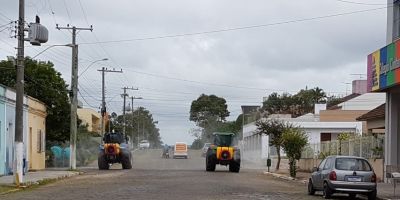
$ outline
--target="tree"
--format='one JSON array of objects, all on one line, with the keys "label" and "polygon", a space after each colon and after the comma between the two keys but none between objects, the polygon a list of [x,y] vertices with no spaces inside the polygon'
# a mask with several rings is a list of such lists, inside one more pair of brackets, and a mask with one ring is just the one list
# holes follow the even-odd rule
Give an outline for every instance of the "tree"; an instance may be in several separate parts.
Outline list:
[{"label": "tree", "polygon": [[298,111],[297,116],[306,114],[307,113],[313,113],[314,109],[314,105],[318,103],[325,103],[326,101],[326,95],[324,91],[320,88],[317,87],[312,89],[300,90],[297,94],[293,96],[296,100],[295,100],[298,105],[299,110]]},{"label": "tree", "polygon": [[280,152],[283,141],[282,135],[286,129],[292,128],[292,125],[284,122],[282,120],[276,119],[268,119],[264,120],[260,120],[256,122],[256,124],[257,128],[256,133],[261,135],[264,134],[269,136],[269,143],[270,145],[275,147],[277,152],[278,159],[276,167],[276,170],[280,170],[279,169],[281,158]]},{"label": "tree", "polygon": [[203,147],[204,143],[200,138],[198,138],[194,140],[191,146],[192,149],[201,149]]},{"label": "tree", "polygon": [[[68,86],[62,78],[60,73],[54,69],[54,65],[50,62],[45,62],[33,60],[29,58],[25,58],[25,93],[30,96],[42,101],[47,106],[46,131],[46,138],[47,142],[51,141],[56,142],[64,142],[70,139],[70,105],[68,95]],[[0,83],[12,88],[15,86],[16,72],[12,62],[6,61],[0,61],[0,68],[5,68],[0,75]]]},{"label": "tree", "polygon": [[344,101],[343,98],[341,98],[337,96],[329,96],[331,97],[327,97],[327,108],[329,108],[337,105],[343,102]]},{"label": "tree", "polygon": [[342,153],[342,142],[350,139],[350,134],[348,133],[340,133],[337,138],[339,142],[339,155],[343,154]]},{"label": "tree", "polygon": [[219,97],[215,95],[208,95],[202,94],[196,100],[192,101],[190,112],[190,120],[196,123],[199,127],[203,128],[203,137],[210,138],[212,132],[216,131],[221,125],[229,115],[229,111],[227,109],[226,99]]},{"label": "tree", "polygon": [[301,90],[296,94],[292,95],[288,93],[283,93],[281,96],[277,93],[273,93],[268,96],[267,100],[263,102],[263,106],[262,110],[268,115],[273,114],[290,114],[294,117],[298,117],[307,113],[312,113],[314,110],[314,104],[319,103],[326,103],[326,95],[324,91],[320,88],[316,87],[317,88]]},{"label": "tree", "polygon": [[294,98],[288,93],[284,93],[281,95],[275,92],[268,96],[267,100],[263,102],[263,106],[262,110],[264,110],[268,115],[271,114],[293,114],[293,105],[295,105]]},{"label": "tree", "polygon": [[[162,144],[160,135],[159,130],[156,126],[158,122],[154,120],[151,113],[143,107],[140,107],[132,113],[125,113],[126,128],[126,132],[127,136],[130,136],[133,143],[138,143],[141,140],[148,140],[152,147],[161,147],[161,143]],[[118,115],[114,112],[111,116],[112,121],[111,126],[112,130],[119,132],[123,132],[123,115]]]},{"label": "tree", "polygon": [[294,178],[296,177],[296,160],[298,160],[301,158],[301,154],[308,142],[308,137],[305,133],[305,132],[298,128],[289,128],[284,130],[284,132],[282,136],[282,146],[289,160],[290,172],[290,176]]}]

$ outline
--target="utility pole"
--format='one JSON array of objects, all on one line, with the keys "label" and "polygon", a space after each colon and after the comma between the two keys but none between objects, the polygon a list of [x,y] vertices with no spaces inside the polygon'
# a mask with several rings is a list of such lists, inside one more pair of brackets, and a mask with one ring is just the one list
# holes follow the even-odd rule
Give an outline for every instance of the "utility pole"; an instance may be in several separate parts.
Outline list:
[{"label": "utility pole", "polygon": [[[28,28],[25,28],[25,0],[19,0],[19,6],[18,29],[17,37],[18,43],[17,51],[16,68],[16,93],[15,116],[15,122],[14,145],[13,172],[14,176],[14,183],[19,187],[21,182],[23,184],[23,170],[25,162],[23,157],[24,147],[23,139],[24,125],[23,111],[24,101],[23,103],[24,97],[24,41],[29,41],[32,45],[39,46],[43,43],[46,43],[48,40],[48,31],[45,27],[40,24],[40,19],[37,15],[35,23],[30,23]],[[28,31],[28,38],[25,38],[25,31]]]},{"label": "utility pole", "polygon": [[123,92],[125,93],[121,94],[123,98],[123,135],[126,136],[126,119],[125,114],[126,102],[126,98],[128,95],[126,92],[127,89],[134,90],[138,90],[138,88],[128,87],[123,87],[125,88],[121,88],[125,91]]},{"label": "utility pole", "polygon": [[[134,133],[133,128],[134,128],[133,123],[134,125],[134,116],[133,118],[134,114],[134,110],[133,101],[135,99],[142,99],[142,97],[133,97],[135,96],[131,97],[131,103],[132,119],[132,127],[131,140],[133,141]],[[139,136],[138,138],[138,144],[139,142]],[[139,131],[137,134],[139,135]],[[133,144],[133,143],[132,141],[132,146]],[[138,119],[139,121],[139,118]]]},{"label": "utility pole", "polygon": [[19,8],[18,31],[18,42],[17,61],[17,65],[16,69],[17,73],[16,82],[16,100],[15,131],[15,160],[16,164],[15,173],[15,181],[18,187],[19,183],[23,182],[23,138],[23,108],[24,86],[24,36],[25,12],[24,8],[25,4],[25,0],[19,0]]},{"label": "utility pole", "polygon": [[67,27],[59,27],[57,23],[56,28],[59,30],[63,29],[70,30],[72,29],[72,58],[71,89],[70,93],[71,109],[71,114],[70,119],[71,117],[70,128],[70,169],[75,170],[76,168],[76,150],[77,128],[77,106],[78,102],[77,98],[78,86],[78,46],[76,43],[76,38],[77,30],[86,30],[93,31],[92,25],[90,28],[78,28],[74,26],[70,27],[68,24]]},{"label": "utility pole", "polygon": [[[106,111],[105,93],[105,72],[112,72],[121,73],[123,72],[122,69],[119,71],[114,70],[116,69],[110,70],[106,69],[108,68],[102,67],[102,69],[96,71],[101,71],[102,73],[102,98],[101,115],[101,136],[105,135],[104,134],[104,128],[105,126],[104,121],[104,117],[107,112]],[[109,129],[110,131],[110,127],[109,125]]]},{"label": "utility pole", "polygon": [[139,138],[140,132],[139,134],[140,129],[139,125],[140,125],[139,121],[140,117],[140,107],[138,107],[138,116],[137,125],[137,129],[138,137],[137,135],[138,139],[138,149],[139,147],[140,140],[139,142],[140,139]]}]

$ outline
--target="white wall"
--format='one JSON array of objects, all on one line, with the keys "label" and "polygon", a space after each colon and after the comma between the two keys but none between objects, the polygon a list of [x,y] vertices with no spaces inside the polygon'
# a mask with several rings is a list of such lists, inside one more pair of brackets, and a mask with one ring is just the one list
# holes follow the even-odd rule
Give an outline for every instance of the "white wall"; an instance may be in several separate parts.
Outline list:
[{"label": "white wall", "polygon": [[[357,134],[361,134],[362,126],[362,122],[323,122],[313,121],[299,122],[290,118],[288,119],[281,119],[291,123],[295,126],[302,128],[309,137],[308,143],[311,144],[320,143],[321,137],[321,133],[331,133],[331,139],[336,140],[339,133],[347,132]],[[242,156],[244,161],[247,161],[256,164],[260,165],[265,166],[265,161],[268,157],[269,149],[269,137],[265,135],[261,136],[256,134],[256,127],[255,123],[251,123],[244,126],[243,129]],[[319,151],[319,148],[314,150]]]}]

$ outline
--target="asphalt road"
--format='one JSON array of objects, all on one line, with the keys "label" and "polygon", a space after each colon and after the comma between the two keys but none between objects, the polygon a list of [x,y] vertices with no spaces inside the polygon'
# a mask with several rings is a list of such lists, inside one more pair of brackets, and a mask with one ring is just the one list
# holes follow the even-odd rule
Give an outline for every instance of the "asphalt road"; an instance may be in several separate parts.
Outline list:
[{"label": "asphalt road", "polygon": [[[20,199],[51,200],[56,199],[67,200],[79,200],[94,199],[98,200],[111,199],[149,199],[153,200],[164,199],[181,199],[202,200],[206,199],[219,200],[236,200],[243,199],[266,200],[272,199],[276,200],[287,199],[305,200],[322,199],[322,195],[310,196],[306,195],[306,185],[299,183],[280,179],[267,175],[263,175],[262,170],[246,169],[241,169],[240,173],[230,173],[226,167],[217,167],[216,172],[205,172],[205,160],[200,155],[200,151],[193,151],[189,152],[189,159],[165,159],[161,158],[161,150],[148,150],[134,152],[134,166],[132,170],[121,170],[121,165],[114,165],[110,170],[104,171],[99,171],[95,166],[83,169],[85,173],[81,175],[36,188],[0,196],[2,200]],[[347,199],[347,197],[337,197],[334,199]]]}]

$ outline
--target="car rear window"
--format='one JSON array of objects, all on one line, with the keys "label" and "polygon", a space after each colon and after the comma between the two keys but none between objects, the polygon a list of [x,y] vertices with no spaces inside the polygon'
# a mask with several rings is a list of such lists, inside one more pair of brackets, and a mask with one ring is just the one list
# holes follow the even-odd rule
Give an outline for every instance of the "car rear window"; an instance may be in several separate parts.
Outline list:
[{"label": "car rear window", "polygon": [[359,171],[371,171],[372,169],[370,165],[367,161],[363,159],[353,158],[337,158],[336,161],[335,168],[339,170]]}]

